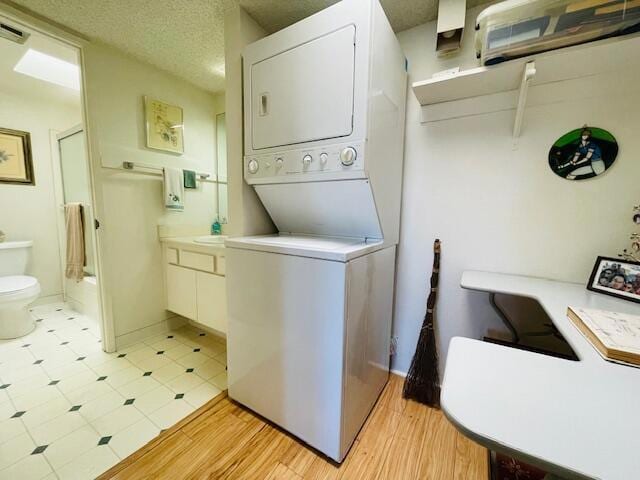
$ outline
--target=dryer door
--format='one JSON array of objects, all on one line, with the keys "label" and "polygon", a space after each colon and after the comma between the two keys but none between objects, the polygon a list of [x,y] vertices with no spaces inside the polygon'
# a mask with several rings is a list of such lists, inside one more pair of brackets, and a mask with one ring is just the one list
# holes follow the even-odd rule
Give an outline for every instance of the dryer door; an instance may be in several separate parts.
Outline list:
[{"label": "dryer door", "polygon": [[353,128],[353,109],[355,58],[355,25],[350,25],[251,65],[251,96],[252,146],[256,150],[340,137],[351,135]]}]

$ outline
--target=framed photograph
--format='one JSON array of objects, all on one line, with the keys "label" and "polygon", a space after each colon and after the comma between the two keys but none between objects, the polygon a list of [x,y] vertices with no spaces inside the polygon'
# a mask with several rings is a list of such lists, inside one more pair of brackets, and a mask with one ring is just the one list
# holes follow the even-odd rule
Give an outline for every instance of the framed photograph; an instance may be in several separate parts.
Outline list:
[{"label": "framed photograph", "polygon": [[184,130],[183,119],[183,111],[181,107],[170,105],[160,101],[145,96],[144,99],[146,135],[146,146],[149,148],[171,152],[180,154],[184,153],[184,143],[183,134]]},{"label": "framed photograph", "polygon": [[589,290],[640,303],[640,262],[635,262],[624,260],[618,258],[598,257],[587,286]]},{"label": "framed photograph", "polygon": [[22,131],[0,128],[0,183],[7,183],[27,185],[35,185],[30,137],[30,133]]}]

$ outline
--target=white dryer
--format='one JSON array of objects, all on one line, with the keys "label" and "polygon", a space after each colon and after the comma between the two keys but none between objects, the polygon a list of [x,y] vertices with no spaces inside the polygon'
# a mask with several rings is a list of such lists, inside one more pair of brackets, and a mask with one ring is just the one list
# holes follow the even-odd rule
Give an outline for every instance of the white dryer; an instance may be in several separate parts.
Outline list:
[{"label": "white dryer", "polygon": [[406,60],[378,0],[345,0],[247,47],[243,53],[245,113],[245,180],[253,186],[278,229],[279,235],[227,239],[228,345],[229,396],[287,430],[333,459],[341,463],[388,379],[396,249],[399,229],[406,88]]}]

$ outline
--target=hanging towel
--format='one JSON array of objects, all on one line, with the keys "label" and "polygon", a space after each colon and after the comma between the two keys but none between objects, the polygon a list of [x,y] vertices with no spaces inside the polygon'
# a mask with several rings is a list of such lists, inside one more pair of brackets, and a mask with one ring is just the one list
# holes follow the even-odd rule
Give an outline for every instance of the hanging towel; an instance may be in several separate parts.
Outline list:
[{"label": "hanging towel", "polygon": [[79,203],[69,203],[64,206],[66,230],[66,267],[65,274],[67,278],[76,280],[77,283],[82,280],[84,276],[84,268],[86,265],[86,259],[84,229],[84,217],[83,206]]},{"label": "hanging towel", "polygon": [[168,168],[163,168],[164,186],[164,201],[166,209],[173,211],[184,211],[184,197],[183,174],[182,169]]},{"label": "hanging towel", "polygon": [[192,170],[185,170],[183,171],[184,179],[184,188],[187,189],[197,189],[196,172]]}]

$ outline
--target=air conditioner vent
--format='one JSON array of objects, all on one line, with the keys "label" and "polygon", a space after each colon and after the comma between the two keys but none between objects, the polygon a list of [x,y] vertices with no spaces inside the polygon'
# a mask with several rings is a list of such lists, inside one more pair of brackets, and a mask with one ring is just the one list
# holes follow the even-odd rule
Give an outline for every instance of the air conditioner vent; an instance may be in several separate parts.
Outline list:
[{"label": "air conditioner vent", "polygon": [[5,38],[19,44],[23,44],[26,42],[30,35],[28,32],[24,32],[10,25],[4,23],[0,23],[0,37]]}]

